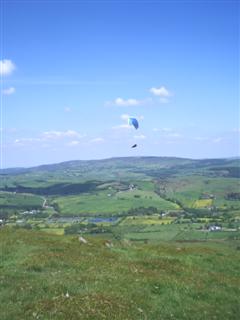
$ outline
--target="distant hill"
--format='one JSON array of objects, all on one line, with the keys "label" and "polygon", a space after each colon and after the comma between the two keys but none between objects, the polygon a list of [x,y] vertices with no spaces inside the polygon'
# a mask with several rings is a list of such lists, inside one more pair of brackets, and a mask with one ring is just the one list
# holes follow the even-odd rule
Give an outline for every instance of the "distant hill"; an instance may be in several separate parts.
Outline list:
[{"label": "distant hill", "polygon": [[230,163],[235,163],[240,165],[240,158],[236,158],[204,159],[199,159],[199,160],[187,158],[169,157],[158,157],[151,156],[147,157],[120,157],[104,159],[96,160],[75,160],[62,162],[54,164],[46,164],[27,168],[23,167],[0,169],[0,174],[15,174],[27,172],[40,171],[56,171],[66,169],[75,169],[85,167],[134,167],[151,166],[155,165],[164,168],[186,165],[194,167],[203,166],[215,165],[219,165],[224,166]]},{"label": "distant hill", "polygon": [[203,159],[199,160],[173,157],[127,157],[96,160],[82,161],[78,160],[27,168],[18,168],[1,170],[0,197],[0,208],[11,213],[17,200],[14,195],[20,197],[18,201],[24,203],[24,208],[29,207],[29,203],[33,206],[33,199],[22,199],[19,194],[39,196],[41,201],[43,197],[49,197],[49,202],[61,215],[98,214],[116,214],[141,207],[153,207],[163,210],[181,209],[195,211],[212,208],[218,208],[218,210],[238,210],[240,203],[239,197],[240,177],[240,159]]}]

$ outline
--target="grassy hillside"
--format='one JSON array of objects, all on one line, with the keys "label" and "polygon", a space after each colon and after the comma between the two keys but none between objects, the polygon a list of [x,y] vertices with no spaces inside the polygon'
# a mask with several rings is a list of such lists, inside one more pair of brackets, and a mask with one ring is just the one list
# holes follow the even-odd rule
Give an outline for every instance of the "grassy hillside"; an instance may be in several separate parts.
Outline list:
[{"label": "grassy hillside", "polygon": [[35,231],[17,230],[2,227],[0,231],[1,253],[0,265],[1,271],[0,280],[1,320],[22,319],[58,319],[81,319],[85,320],[106,319],[124,320],[145,319],[151,320],[188,319],[216,319],[231,320],[238,319],[240,311],[239,301],[240,293],[239,270],[240,258],[239,243],[225,242],[186,243],[177,242],[150,244],[139,244],[128,242],[114,242],[112,247],[107,247],[102,238],[89,238],[88,244],[80,244],[76,236],[61,237]]},{"label": "grassy hillside", "polygon": [[43,201],[42,197],[37,196],[30,194],[20,194],[5,192],[0,192],[0,205],[2,208],[6,207],[15,208],[32,209],[41,208],[43,203]]},{"label": "grassy hillside", "polygon": [[0,188],[9,187],[25,186],[38,187],[45,187],[57,183],[78,182],[84,182],[92,180],[98,180],[102,181],[111,180],[122,180],[129,181],[137,179],[140,180],[148,178],[150,179],[155,178],[168,177],[173,175],[197,173],[203,175],[237,178],[240,178],[240,160],[224,159],[195,160],[170,157],[128,157],[126,158],[114,158],[102,160],[80,161],[72,161],[24,169],[10,169],[0,170],[1,178],[1,183]]},{"label": "grassy hillside", "polygon": [[223,177],[209,177],[198,175],[191,175],[185,176],[181,175],[183,176],[178,176],[169,178],[169,179],[159,183],[160,187],[164,186],[164,191],[167,196],[171,198],[172,197],[178,200],[186,207],[194,207],[198,206],[197,200],[201,199],[202,196],[207,195],[212,195],[212,200],[210,206],[215,206],[221,208],[221,209],[233,207],[234,208],[240,208],[240,198],[233,201],[228,199],[228,194],[232,192],[239,192],[240,188],[240,179],[235,178]]},{"label": "grassy hillside", "polygon": [[[219,159],[197,160],[162,157],[137,157],[135,158],[118,158],[89,161],[73,161],[25,169],[0,170],[1,178],[0,190],[6,193],[29,194],[48,197],[48,205],[54,205],[59,214],[64,215],[103,214],[114,214],[134,208],[154,206],[160,210],[171,210],[179,208],[197,209],[214,208],[218,210],[240,210],[240,183],[238,178],[240,171],[240,159]],[[6,210],[7,195],[3,205],[0,201],[0,210]],[[211,201],[202,201],[203,196],[212,195]]]},{"label": "grassy hillside", "polygon": [[[239,159],[219,159],[197,160],[172,158],[142,157],[136,158],[121,158],[91,161],[75,161],[26,169],[0,170],[0,217],[1,221],[0,234],[0,303],[0,320],[25,319],[69,319],[162,320],[177,319],[181,320],[238,319],[240,311],[239,305],[240,291],[239,273],[240,251],[240,200]],[[78,238],[81,234],[88,240],[87,244],[80,243]]]},{"label": "grassy hillside", "polygon": [[143,206],[148,207],[152,206],[159,207],[163,210],[177,209],[178,205],[165,200],[161,198],[155,193],[151,191],[134,190],[132,191],[128,190],[126,191],[121,191],[114,193],[109,193],[109,191],[102,191],[94,193],[83,194],[76,196],[58,197],[54,199],[54,203],[58,205],[59,210],[62,215],[70,215],[89,214],[108,215],[117,214],[130,209],[128,208],[137,208]]}]

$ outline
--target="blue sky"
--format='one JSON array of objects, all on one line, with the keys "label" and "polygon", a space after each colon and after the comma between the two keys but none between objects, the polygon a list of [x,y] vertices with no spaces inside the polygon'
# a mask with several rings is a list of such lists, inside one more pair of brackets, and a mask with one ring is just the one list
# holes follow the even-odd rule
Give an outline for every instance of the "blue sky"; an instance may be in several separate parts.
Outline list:
[{"label": "blue sky", "polygon": [[[9,1],[1,3],[2,22],[1,29],[1,69],[2,145],[2,167],[27,166],[76,159],[94,159],[121,156],[173,156],[197,158],[231,157],[239,155],[239,6],[237,1],[65,1]],[[139,119],[140,129],[135,130],[127,125],[127,116],[134,116]],[[130,148],[133,143],[139,144],[137,149]]]}]

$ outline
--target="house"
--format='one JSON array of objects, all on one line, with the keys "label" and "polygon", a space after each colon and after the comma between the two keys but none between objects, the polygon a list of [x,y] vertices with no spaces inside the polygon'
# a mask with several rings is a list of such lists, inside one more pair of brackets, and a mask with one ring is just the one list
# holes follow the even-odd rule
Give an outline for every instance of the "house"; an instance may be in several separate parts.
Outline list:
[{"label": "house", "polygon": [[215,199],[215,196],[212,194],[204,193],[202,194],[201,194],[199,198],[200,200]]},{"label": "house", "polygon": [[134,184],[130,184],[129,186],[129,190],[132,191],[136,188],[135,187]]},{"label": "house", "polygon": [[211,231],[221,231],[222,229],[222,227],[218,226],[214,226],[216,225],[212,226],[209,226],[208,230]]}]

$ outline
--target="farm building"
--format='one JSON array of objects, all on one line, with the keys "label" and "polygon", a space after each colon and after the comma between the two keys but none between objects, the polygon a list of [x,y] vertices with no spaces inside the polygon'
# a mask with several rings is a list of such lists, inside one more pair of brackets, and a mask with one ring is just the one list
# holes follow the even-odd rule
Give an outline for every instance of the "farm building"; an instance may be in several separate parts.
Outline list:
[{"label": "farm building", "polygon": [[211,226],[207,229],[210,231],[221,231],[222,227],[218,226],[217,226],[213,225],[215,226]]},{"label": "farm building", "polygon": [[205,193],[201,194],[202,195],[198,198],[201,200],[211,199],[215,199],[215,196],[212,194]]}]

